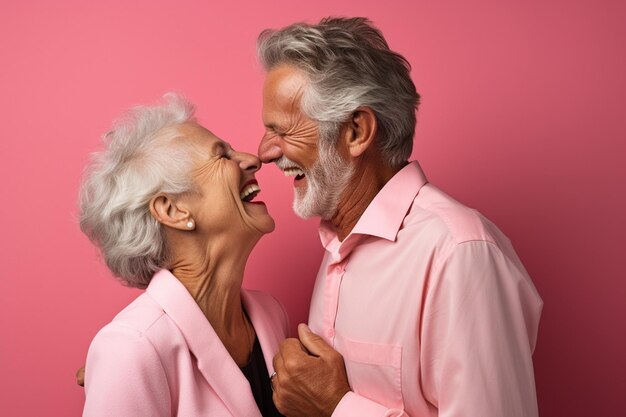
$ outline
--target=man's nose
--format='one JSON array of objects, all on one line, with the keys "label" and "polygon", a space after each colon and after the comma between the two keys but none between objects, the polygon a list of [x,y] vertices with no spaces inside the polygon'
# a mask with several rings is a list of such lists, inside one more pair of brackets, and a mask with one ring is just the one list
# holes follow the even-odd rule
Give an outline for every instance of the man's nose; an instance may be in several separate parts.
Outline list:
[{"label": "man's nose", "polygon": [[269,163],[275,160],[280,158],[283,154],[279,144],[280,139],[276,136],[272,136],[270,137],[263,137],[259,145],[258,153],[260,161],[264,163]]}]

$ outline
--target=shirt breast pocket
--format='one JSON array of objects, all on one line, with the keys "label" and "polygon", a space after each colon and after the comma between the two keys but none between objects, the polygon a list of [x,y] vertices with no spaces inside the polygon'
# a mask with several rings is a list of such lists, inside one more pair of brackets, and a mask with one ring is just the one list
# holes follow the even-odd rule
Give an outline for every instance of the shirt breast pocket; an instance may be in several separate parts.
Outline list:
[{"label": "shirt breast pocket", "polygon": [[336,334],[335,341],[335,347],[343,356],[350,385],[354,392],[389,408],[404,409],[402,394],[402,371],[401,367],[402,355],[402,346],[387,344],[375,344],[357,341]]}]

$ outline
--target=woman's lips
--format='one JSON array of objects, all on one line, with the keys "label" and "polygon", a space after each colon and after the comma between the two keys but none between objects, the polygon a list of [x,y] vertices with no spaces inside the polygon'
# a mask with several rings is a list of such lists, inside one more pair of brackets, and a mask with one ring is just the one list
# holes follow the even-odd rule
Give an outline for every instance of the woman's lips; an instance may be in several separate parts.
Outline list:
[{"label": "woman's lips", "polygon": [[242,186],[240,190],[240,199],[244,202],[249,203],[259,194],[261,190],[258,183],[255,179],[251,179]]}]

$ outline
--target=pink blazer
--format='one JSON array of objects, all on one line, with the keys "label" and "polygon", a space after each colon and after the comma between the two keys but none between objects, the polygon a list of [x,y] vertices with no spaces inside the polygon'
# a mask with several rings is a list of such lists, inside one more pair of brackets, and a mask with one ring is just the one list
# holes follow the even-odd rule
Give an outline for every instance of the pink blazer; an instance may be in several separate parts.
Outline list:
[{"label": "pink blazer", "polygon": [[[168,270],[161,270],[153,278],[146,291],[131,303],[97,334],[90,346],[86,364],[85,383],[86,399],[83,416],[123,417],[128,416],[229,416],[248,417],[261,416],[256,404],[248,382],[185,287]],[[272,358],[287,333],[288,323],[285,313],[278,301],[263,292],[242,290],[243,303],[254,327],[261,346],[269,373],[273,373]]]}]

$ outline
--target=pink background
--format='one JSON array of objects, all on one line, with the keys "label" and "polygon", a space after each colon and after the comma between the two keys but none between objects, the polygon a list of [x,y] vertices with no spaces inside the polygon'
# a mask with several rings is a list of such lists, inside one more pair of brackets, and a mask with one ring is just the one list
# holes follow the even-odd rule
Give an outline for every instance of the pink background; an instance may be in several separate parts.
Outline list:
[{"label": "pink background", "polygon": [[[626,383],[626,277],[624,272],[625,194],[626,9],[620,1],[467,2],[388,1],[242,2],[177,1],[96,1],[4,1],[0,7],[0,175],[2,179],[0,311],[0,414],[7,416],[79,416],[85,395],[74,383],[74,371],[83,363],[90,340],[101,326],[138,294],[113,280],[77,227],[75,200],[82,168],[112,119],[128,105],[153,101],[167,90],[180,90],[197,103],[200,119],[214,132],[244,150],[255,151],[263,130],[260,119],[262,73],[255,60],[255,39],[260,30],[329,15],[366,15],[382,29],[392,47],[406,56],[413,65],[413,77],[423,98],[413,155],[420,160],[431,181],[496,222],[512,240],[546,303],[534,362],[541,416],[624,416]],[[249,263],[245,284],[272,292],[285,304],[294,325],[306,318],[310,291],[321,253],[315,221],[301,221],[291,213],[291,183],[272,167],[265,167],[259,176],[264,198],[278,222],[276,232],[262,240]]]}]

